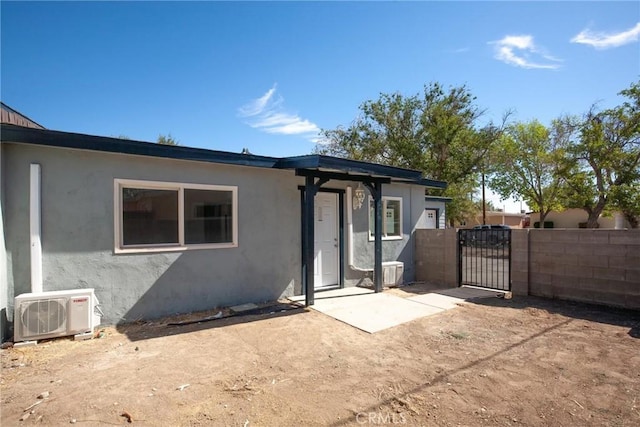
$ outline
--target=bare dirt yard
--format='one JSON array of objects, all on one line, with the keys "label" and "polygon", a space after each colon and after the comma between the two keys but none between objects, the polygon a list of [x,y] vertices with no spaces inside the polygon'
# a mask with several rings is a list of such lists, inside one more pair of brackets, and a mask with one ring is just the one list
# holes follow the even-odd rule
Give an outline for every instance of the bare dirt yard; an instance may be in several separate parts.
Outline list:
[{"label": "bare dirt yard", "polygon": [[[184,426],[328,426],[373,425],[471,426],[640,426],[640,313],[530,297],[508,300],[492,297],[370,335],[315,311],[302,308],[280,311],[285,305],[259,313],[182,326],[169,326],[176,318],[106,329],[102,338],[77,343],[67,338],[42,342],[37,346],[2,350],[1,425],[8,426],[37,424],[98,426],[113,425]],[[415,285],[389,291],[404,297],[427,291],[427,287]],[[217,311],[190,316],[208,316]]]}]

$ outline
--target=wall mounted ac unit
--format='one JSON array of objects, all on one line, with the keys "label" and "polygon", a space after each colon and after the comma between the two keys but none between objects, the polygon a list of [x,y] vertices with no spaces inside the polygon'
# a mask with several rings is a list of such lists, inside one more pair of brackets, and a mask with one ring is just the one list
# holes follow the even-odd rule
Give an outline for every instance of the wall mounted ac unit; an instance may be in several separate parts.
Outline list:
[{"label": "wall mounted ac unit", "polygon": [[403,278],[404,266],[403,262],[395,261],[390,262],[383,262],[382,265],[383,286],[399,286],[403,284]]},{"label": "wall mounted ac unit", "polygon": [[93,289],[76,289],[71,290],[21,294],[15,297],[14,314],[14,342],[34,340],[73,335],[78,339],[87,339],[92,337],[94,328],[100,324],[100,315],[99,304]]}]

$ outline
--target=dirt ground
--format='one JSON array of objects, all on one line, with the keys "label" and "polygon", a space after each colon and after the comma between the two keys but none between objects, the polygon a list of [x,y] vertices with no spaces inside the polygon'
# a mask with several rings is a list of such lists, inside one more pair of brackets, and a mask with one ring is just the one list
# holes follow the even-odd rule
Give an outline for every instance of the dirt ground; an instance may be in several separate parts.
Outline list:
[{"label": "dirt ground", "polygon": [[[171,326],[167,323],[189,317],[105,329],[104,337],[78,343],[66,338],[42,342],[38,346],[8,349],[1,352],[1,425],[6,426],[39,424],[100,426],[109,425],[189,426],[328,426],[373,425],[473,426],[485,425],[516,426],[640,426],[640,313],[529,297],[507,300],[492,297],[370,335],[315,311],[302,308],[284,311],[284,305],[265,312],[182,326]],[[410,286],[389,291],[406,297],[427,291],[426,286]],[[47,398],[37,399],[44,392]]]}]

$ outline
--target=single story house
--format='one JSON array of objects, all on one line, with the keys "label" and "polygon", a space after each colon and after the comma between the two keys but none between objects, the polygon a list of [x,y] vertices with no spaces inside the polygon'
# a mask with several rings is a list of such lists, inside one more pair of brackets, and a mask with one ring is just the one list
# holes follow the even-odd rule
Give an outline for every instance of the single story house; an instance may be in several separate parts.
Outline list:
[{"label": "single story house", "polygon": [[[581,228],[585,227],[588,217],[587,212],[583,209],[572,208],[561,211],[552,211],[545,217],[545,222],[553,222],[553,228]],[[630,225],[621,213],[617,212],[609,216],[601,215],[598,221],[599,228],[608,229],[617,229],[630,228]],[[539,222],[540,216],[538,212],[530,212],[530,227],[533,228],[535,223]]]},{"label": "single story house", "polygon": [[425,188],[445,188],[445,182],[426,179],[417,171],[320,155],[279,158],[159,144],[2,124],[0,150],[0,286],[2,317],[6,327],[12,321],[14,296],[34,290],[53,291],[94,287],[103,313],[102,324],[113,324],[251,302],[267,301],[296,294],[305,294],[307,304],[313,304],[315,290],[372,283],[377,291],[382,290],[384,266],[399,266],[405,282],[414,280],[414,230],[426,227]]}]

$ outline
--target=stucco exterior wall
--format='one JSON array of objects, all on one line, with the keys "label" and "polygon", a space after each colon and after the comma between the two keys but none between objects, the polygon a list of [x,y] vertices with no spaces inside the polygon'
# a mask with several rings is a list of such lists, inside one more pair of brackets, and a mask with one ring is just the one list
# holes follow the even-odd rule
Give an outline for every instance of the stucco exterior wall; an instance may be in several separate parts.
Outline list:
[{"label": "stucco exterior wall", "polygon": [[[95,288],[105,314],[104,323],[113,323],[206,309],[219,306],[276,299],[300,287],[300,211],[299,180],[293,172],[173,160],[5,143],[3,147],[3,181],[12,183],[3,190],[5,223],[11,225],[5,229],[8,265],[8,299],[30,290],[29,226],[29,163],[40,163],[42,171],[42,207],[43,287],[45,291],[90,287]],[[114,254],[114,178],[238,186],[239,247],[234,248],[143,254]]]},{"label": "stucco exterior wall", "polygon": [[[414,281],[415,275],[414,266],[415,262],[413,239],[415,230],[424,220],[424,187],[405,185],[383,185],[383,196],[402,197],[402,239],[392,240],[382,240],[382,256],[383,262],[392,261],[400,261],[404,263],[404,282]],[[353,260],[353,266],[360,269],[368,269],[373,270],[374,264],[374,240],[369,238],[369,228],[368,191],[367,196],[361,209],[353,210],[353,243],[354,247]],[[345,285],[350,286],[364,284],[374,276],[372,272],[366,273],[350,268],[349,264],[345,261]],[[357,189],[357,183],[346,183],[344,189],[348,184]],[[345,202],[345,209],[349,209],[349,204]],[[346,253],[349,247],[344,247]]]},{"label": "stucco exterior wall", "polygon": [[[273,300],[283,296],[301,293],[301,210],[299,185],[304,182],[291,171],[227,165],[8,143],[2,143],[2,201],[5,229],[6,257],[0,254],[6,265],[0,272],[6,276],[4,296],[9,320],[13,315],[13,297],[30,290],[29,205],[29,168],[31,163],[41,164],[42,202],[43,290],[48,291],[94,287],[104,313],[103,324],[126,322],[243,303]],[[167,252],[115,254],[114,247],[114,179],[121,179],[238,186],[238,247]],[[383,185],[383,195],[402,197],[402,239],[383,241],[383,261],[404,261],[404,281],[414,281],[414,232],[424,217],[424,187],[405,185]],[[373,269],[374,243],[368,236],[368,210],[366,205],[353,213],[354,235],[354,265]],[[359,284],[372,275],[350,269],[347,260],[348,248],[345,240],[345,285]],[[357,183],[332,180],[322,187],[346,190],[347,186],[357,187]]]}]

